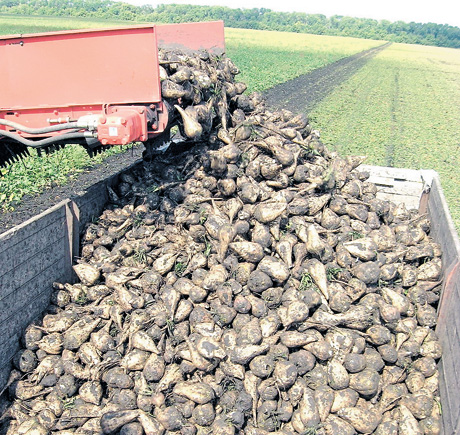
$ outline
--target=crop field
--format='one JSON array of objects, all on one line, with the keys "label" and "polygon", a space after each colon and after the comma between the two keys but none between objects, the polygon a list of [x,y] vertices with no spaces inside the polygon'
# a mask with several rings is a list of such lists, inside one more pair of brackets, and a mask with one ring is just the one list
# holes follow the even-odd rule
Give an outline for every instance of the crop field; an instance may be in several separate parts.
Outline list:
[{"label": "crop field", "polygon": [[379,54],[362,68],[357,74],[340,86],[315,109],[311,115],[313,125],[322,131],[322,141],[343,154],[367,154],[369,164],[420,169],[435,169],[440,175],[444,192],[456,225],[460,229],[460,50],[403,44],[393,44]]},{"label": "crop field", "polygon": [[80,18],[45,17],[43,16],[27,16],[5,15],[0,15],[0,34],[4,35],[15,34],[36,33],[43,32],[64,30],[84,28],[90,28],[105,27],[113,25],[125,25],[128,23],[121,21],[109,21],[100,19]]},{"label": "crop field", "polygon": [[237,64],[241,71],[238,79],[248,84],[248,91],[262,91],[301,75],[336,61],[340,59],[382,44],[383,41],[361,39],[281,32],[238,29],[226,29],[225,33],[228,56]]}]

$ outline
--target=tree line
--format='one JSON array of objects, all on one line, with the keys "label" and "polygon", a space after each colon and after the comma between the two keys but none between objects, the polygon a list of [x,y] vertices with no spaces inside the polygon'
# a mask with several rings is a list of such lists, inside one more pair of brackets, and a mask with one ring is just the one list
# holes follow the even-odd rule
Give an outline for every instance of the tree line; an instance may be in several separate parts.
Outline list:
[{"label": "tree line", "polygon": [[136,21],[143,21],[163,23],[173,23],[189,21],[223,20],[228,27],[264,30],[272,30],[338,36],[346,36],[370,39],[378,39],[399,42],[456,48],[460,48],[460,28],[445,24],[405,22],[401,21],[392,22],[385,20],[378,20],[335,15],[330,17],[320,14],[276,12],[266,8],[239,9],[217,6],[205,6],[165,4],[154,7],[152,5],[136,6],[122,2],[109,0],[0,0],[0,13],[32,15],[86,17]]}]

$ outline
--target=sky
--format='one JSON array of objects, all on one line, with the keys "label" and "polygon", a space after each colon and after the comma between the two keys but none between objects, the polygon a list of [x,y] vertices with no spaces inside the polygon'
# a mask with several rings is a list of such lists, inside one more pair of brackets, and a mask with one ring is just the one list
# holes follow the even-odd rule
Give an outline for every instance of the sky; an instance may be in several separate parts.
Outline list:
[{"label": "sky", "polygon": [[169,2],[164,0],[122,0],[128,3],[139,5],[149,4],[155,7],[159,4],[174,3],[179,4],[215,5],[246,9],[257,8],[264,8],[284,12],[303,12],[313,14],[322,14],[328,17],[335,15],[341,15],[362,18],[370,18],[381,20],[397,21],[426,23],[431,22],[439,24],[447,24],[460,27],[460,2],[456,0],[371,0],[322,0],[318,1],[306,0],[173,0]]}]

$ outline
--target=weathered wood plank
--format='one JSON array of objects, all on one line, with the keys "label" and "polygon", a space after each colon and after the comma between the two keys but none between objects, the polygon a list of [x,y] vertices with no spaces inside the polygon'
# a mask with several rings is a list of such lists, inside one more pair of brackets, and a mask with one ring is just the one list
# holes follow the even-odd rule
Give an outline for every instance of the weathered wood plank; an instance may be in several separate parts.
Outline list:
[{"label": "weathered wood plank", "polygon": [[80,235],[79,212],[77,205],[71,200],[66,206],[66,221],[63,246],[64,262],[62,274],[62,278],[57,277],[54,281],[62,279],[62,282],[74,283],[76,279],[76,275],[72,268],[74,257],[79,256],[80,252],[79,247]]},{"label": "weathered wood plank", "polygon": [[443,192],[439,177],[436,173],[431,184],[431,188],[428,198],[427,210],[431,221],[431,236],[441,245],[443,253],[443,261],[444,281],[438,308],[438,323],[436,330],[443,348],[443,356],[439,365],[440,370],[440,393],[443,412],[442,417],[443,434],[447,435],[460,433],[460,397],[458,393],[460,389],[460,316],[458,315],[460,306],[460,244]]},{"label": "weathered wood plank", "polygon": [[423,188],[423,184],[419,183],[398,182],[390,184],[375,183],[379,192],[389,193],[398,195],[409,196],[413,196],[419,199],[421,195]]},{"label": "weathered wood plank", "polygon": [[107,203],[107,190],[105,184],[96,190],[92,190],[86,194],[83,198],[78,201],[78,205],[80,218],[80,224],[83,226],[88,223],[94,218],[98,217],[101,213],[105,204]]},{"label": "weathered wood plank", "polygon": [[14,312],[0,327],[0,347],[2,350],[2,364],[10,360],[14,354],[19,348],[20,339],[26,327],[39,317],[49,304],[51,289],[46,289],[32,301],[25,305],[21,309],[21,316]]},{"label": "weathered wood plank", "polygon": [[[54,250],[47,247],[26,263],[7,274],[0,277],[0,301],[23,286],[27,283],[35,279],[38,280],[40,274],[52,265],[65,258],[63,250],[64,244],[64,237],[61,237],[60,241],[56,242]],[[62,276],[62,271],[56,270],[58,276]]]},{"label": "weathered wood plank", "polygon": [[438,364],[438,367],[443,367],[440,371],[440,384],[441,402],[443,410],[442,417],[442,424],[445,434],[453,434],[457,432],[450,432],[448,428],[456,426],[459,419],[460,397],[458,393],[460,386],[457,379],[453,378],[452,375],[454,371],[452,363],[452,358],[443,358],[441,364]]},{"label": "weathered wood plank", "polygon": [[444,429],[444,435],[446,435],[450,433],[455,434],[459,434],[460,432],[460,418],[458,413],[451,413],[454,417],[453,419],[452,417],[453,427],[455,427],[452,432],[447,432],[445,428]]},{"label": "weathered wood plank", "polygon": [[375,184],[378,190],[377,197],[383,200],[389,200],[397,204],[404,203],[408,209],[419,209],[421,195],[423,191],[425,177],[422,176],[423,171],[402,169],[400,168],[380,167],[367,165],[361,165],[360,168],[369,172],[370,174],[368,181]]},{"label": "weathered wood plank", "polygon": [[[444,283],[440,298],[440,301],[438,309],[438,325],[436,330],[439,331],[439,335],[442,342],[449,339],[448,329],[450,326],[452,321],[456,323],[460,323],[460,316],[458,316],[458,312],[460,305],[460,267],[457,262],[456,268],[451,270],[451,272],[444,277]],[[460,355],[460,341],[458,344],[458,352]]]},{"label": "weathered wood plank", "polygon": [[454,225],[445,199],[440,181],[437,175],[433,180],[432,188],[429,196],[428,209],[430,216],[432,216],[432,226],[431,233],[438,243],[442,244],[443,250],[443,260],[447,269],[460,260],[460,241]]},{"label": "weathered wood plank", "polygon": [[[2,323],[11,316],[12,313],[16,313],[20,316],[21,307],[25,304],[33,300],[41,294],[46,289],[51,289],[53,281],[64,282],[65,272],[63,267],[65,259],[61,258],[58,261],[50,265],[37,276],[0,300],[0,332]],[[47,307],[42,307],[41,311]]]},{"label": "weathered wood plank", "polygon": [[2,361],[3,367],[9,366],[11,371],[12,365],[12,361],[17,352],[22,348],[21,341],[22,333],[24,329],[16,333],[12,333],[8,336],[8,340],[2,343]]},{"label": "weathered wood plank", "polygon": [[447,378],[449,370],[445,367],[442,358],[439,364],[438,363],[438,367],[440,378],[440,386],[439,390],[441,399],[442,409],[442,433],[445,435],[454,434],[455,432],[453,430],[454,426],[452,420],[453,416],[458,412],[456,408],[452,408],[452,403],[449,399],[450,394],[448,388],[449,383]]},{"label": "weathered wood plank", "polygon": [[0,276],[10,273],[14,268],[27,267],[28,262],[33,257],[40,254],[44,249],[55,250],[55,244],[59,242],[63,235],[66,231],[65,226],[65,221],[56,221],[36,232],[22,242],[13,246],[7,251],[0,253],[0,263],[1,267],[0,272]]},{"label": "weathered wood plank", "polygon": [[62,221],[65,215],[65,209],[64,205],[68,203],[68,198],[48,210],[32,218],[0,235],[0,252],[8,251],[15,245],[21,243],[26,239],[30,237],[37,232],[57,221]]},{"label": "weathered wood plank", "polygon": [[[11,365],[9,361],[7,364],[0,367],[0,386],[2,386],[2,390],[7,383],[11,372]],[[7,403],[7,399],[5,396],[7,395],[2,395],[4,396],[0,396],[0,407],[5,410],[4,405],[5,407]]]},{"label": "weathered wood plank", "polygon": [[381,191],[377,193],[377,198],[384,200],[389,200],[393,202],[398,205],[404,203],[407,209],[418,209],[419,207],[420,200],[418,196],[397,195],[394,193],[389,194]]},{"label": "weathered wood plank", "polygon": [[409,169],[405,168],[386,167],[378,166],[366,165],[364,164],[359,166],[360,171],[361,170],[369,171],[371,175],[370,180],[374,177],[386,177],[404,181],[424,182],[422,178],[426,178],[426,171],[422,170]]}]

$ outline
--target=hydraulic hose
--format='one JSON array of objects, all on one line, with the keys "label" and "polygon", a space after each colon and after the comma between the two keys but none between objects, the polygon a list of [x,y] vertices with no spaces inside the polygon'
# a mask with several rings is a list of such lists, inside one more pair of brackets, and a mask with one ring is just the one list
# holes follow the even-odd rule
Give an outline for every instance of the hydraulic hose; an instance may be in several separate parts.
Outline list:
[{"label": "hydraulic hose", "polygon": [[77,122],[69,122],[50,126],[41,128],[30,128],[20,124],[10,121],[4,119],[0,119],[0,125],[4,125],[12,128],[16,130],[30,134],[41,134],[58,131],[71,129],[78,128]]},{"label": "hydraulic hose", "polygon": [[35,148],[41,148],[53,144],[64,141],[69,141],[75,139],[79,139],[87,137],[84,132],[76,132],[63,134],[56,136],[51,137],[36,141],[31,140],[23,138],[19,135],[9,132],[0,130],[0,136],[2,135],[8,137],[21,143],[27,146]]}]

